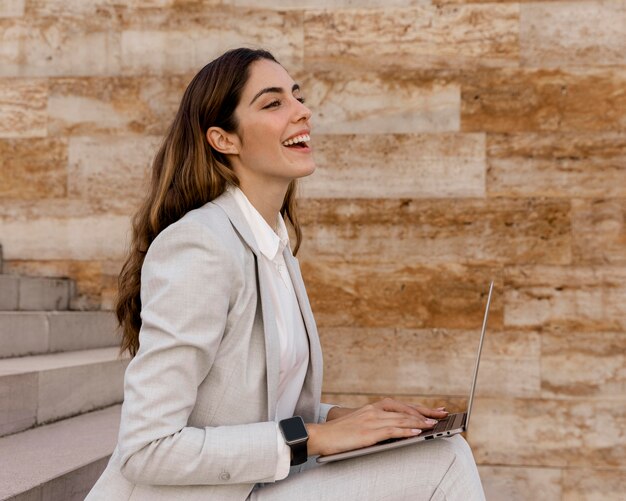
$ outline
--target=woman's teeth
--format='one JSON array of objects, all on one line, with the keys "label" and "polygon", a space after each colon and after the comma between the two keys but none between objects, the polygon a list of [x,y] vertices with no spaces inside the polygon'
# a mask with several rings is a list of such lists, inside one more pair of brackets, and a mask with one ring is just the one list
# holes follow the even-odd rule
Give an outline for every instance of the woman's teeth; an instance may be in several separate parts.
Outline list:
[{"label": "woman's teeth", "polygon": [[310,140],[310,136],[308,135],[301,135],[283,142],[282,144],[285,146],[290,146],[298,143],[311,141]]}]

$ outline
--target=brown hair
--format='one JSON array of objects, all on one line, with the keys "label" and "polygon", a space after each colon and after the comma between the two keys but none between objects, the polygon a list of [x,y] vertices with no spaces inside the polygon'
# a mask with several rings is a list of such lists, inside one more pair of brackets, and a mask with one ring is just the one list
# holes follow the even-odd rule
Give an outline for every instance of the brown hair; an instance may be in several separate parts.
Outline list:
[{"label": "brown hair", "polygon": [[[206,132],[210,126],[218,126],[229,132],[237,132],[238,125],[234,112],[249,77],[249,67],[255,61],[265,59],[277,62],[270,52],[263,50],[239,48],[227,52],[205,66],[192,80],[185,91],[175,117],[152,164],[152,174],[148,192],[132,220],[132,239],[127,257],[118,279],[118,295],[115,310],[119,324],[122,328],[122,338],[120,354],[127,350],[132,357],[138,352],[139,344],[141,301],[140,296],[141,270],[148,247],[161,231],[184,216],[189,211],[205,204],[222,194],[228,184],[239,186],[239,182],[226,157],[211,147],[206,138]],[[301,231],[296,214],[296,180],[289,185],[280,213],[293,227],[296,236],[295,255],[301,243]]]}]

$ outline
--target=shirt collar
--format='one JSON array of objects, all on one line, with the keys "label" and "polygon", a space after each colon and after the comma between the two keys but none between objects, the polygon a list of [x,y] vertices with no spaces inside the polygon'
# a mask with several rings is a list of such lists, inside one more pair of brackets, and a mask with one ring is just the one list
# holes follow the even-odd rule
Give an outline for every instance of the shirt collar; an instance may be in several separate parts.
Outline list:
[{"label": "shirt collar", "polygon": [[268,259],[273,260],[278,256],[289,243],[289,239],[286,226],[282,217],[277,214],[277,232],[275,232],[248,199],[239,187],[229,185],[227,188],[233,195],[246,220],[248,223],[261,253],[265,255]]}]

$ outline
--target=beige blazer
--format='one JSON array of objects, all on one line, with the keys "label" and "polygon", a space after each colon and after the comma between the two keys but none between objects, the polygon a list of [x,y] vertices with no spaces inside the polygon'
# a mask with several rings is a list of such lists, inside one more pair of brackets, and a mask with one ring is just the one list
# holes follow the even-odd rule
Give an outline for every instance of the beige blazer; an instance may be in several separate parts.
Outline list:
[{"label": "beige blazer", "polygon": [[[277,326],[262,267],[257,266],[259,252],[251,231],[231,194],[226,192],[220,197],[189,213],[160,233],[148,249],[141,273],[142,326],[140,333],[140,350],[127,366],[118,444],[104,472],[87,497],[88,501],[147,500],[245,500],[256,482],[271,481],[276,471],[278,456],[276,424],[274,420],[279,378],[279,352]],[[322,354],[316,327],[297,261],[287,245],[284,255],[302,313],[309,340],[310,364],[295,413],[308,422],[323,422],[330,407],[320,403],[322,376]]]}]

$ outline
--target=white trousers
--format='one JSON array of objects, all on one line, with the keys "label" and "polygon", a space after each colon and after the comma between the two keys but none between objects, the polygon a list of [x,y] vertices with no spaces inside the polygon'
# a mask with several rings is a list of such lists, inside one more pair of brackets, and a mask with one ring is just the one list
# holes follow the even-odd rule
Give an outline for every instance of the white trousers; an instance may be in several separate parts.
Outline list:
[{"label": "white trousers", "polygon": [[249,501],[336,501],[351,501],[355,500],[374,501],[430,500],[437,501],[484,501],[485,497],[475,462],[469,444],[459,435],[448,438],[444,438],[338,462],[315,466],[309,462],[301,473],[292,473],[284,480],[256,487],[249,496]]}]

